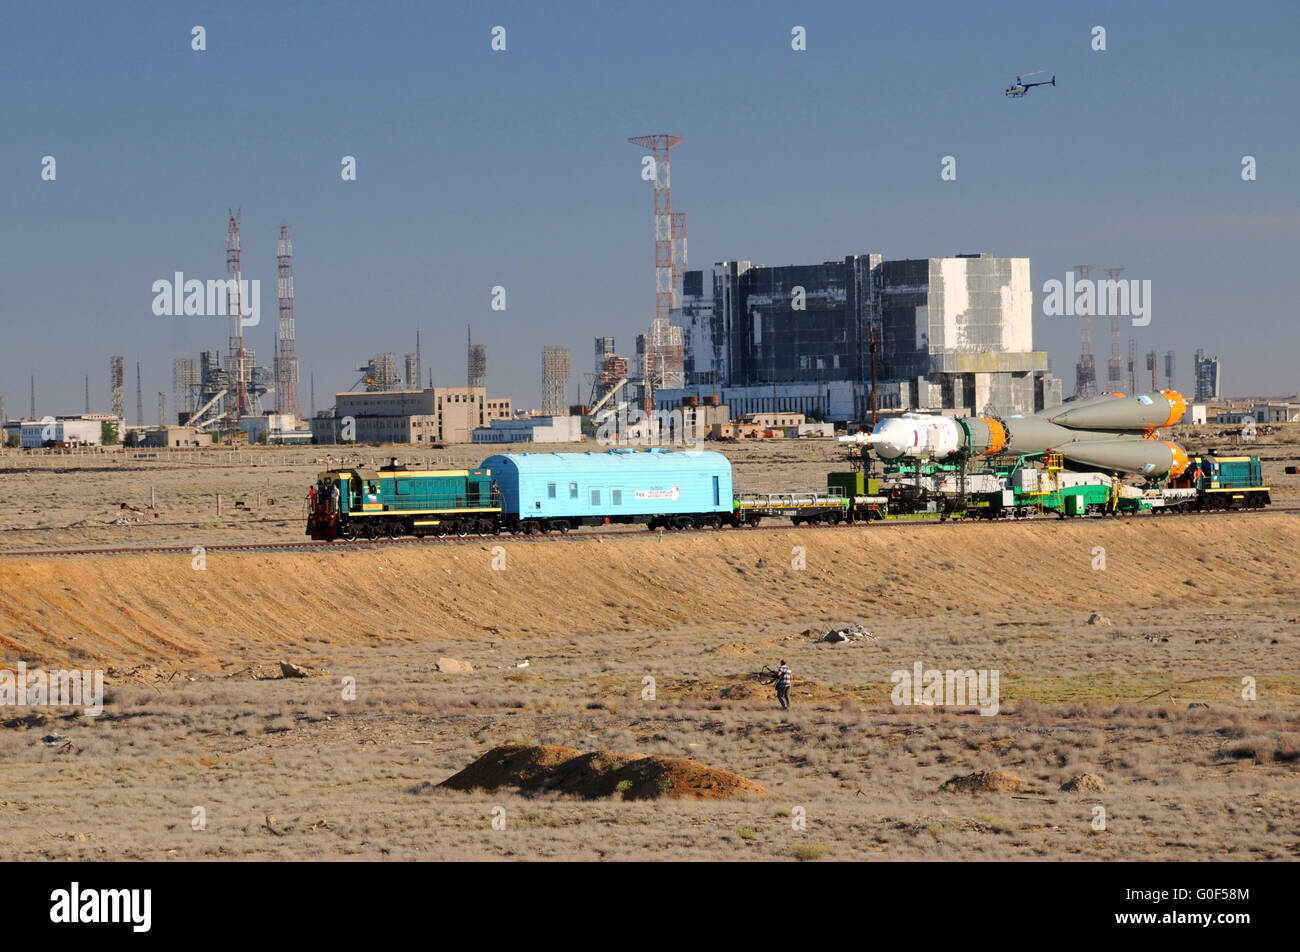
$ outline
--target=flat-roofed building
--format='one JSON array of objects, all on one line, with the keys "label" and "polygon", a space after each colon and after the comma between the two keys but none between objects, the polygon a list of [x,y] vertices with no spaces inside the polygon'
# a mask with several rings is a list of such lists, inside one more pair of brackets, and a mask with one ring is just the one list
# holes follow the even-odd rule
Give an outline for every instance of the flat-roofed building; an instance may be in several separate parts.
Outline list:
[{"label": "flat-roofed building", "polygon": [[508,419],[511,412],[510,400],[489,400],[483,387],[436,387],[417,390],[364,391],[337,393],[333,418],[318,418],[310,422],[317,442],[397,443],[471,443],[474,429],[488,425],[491,419]]}]

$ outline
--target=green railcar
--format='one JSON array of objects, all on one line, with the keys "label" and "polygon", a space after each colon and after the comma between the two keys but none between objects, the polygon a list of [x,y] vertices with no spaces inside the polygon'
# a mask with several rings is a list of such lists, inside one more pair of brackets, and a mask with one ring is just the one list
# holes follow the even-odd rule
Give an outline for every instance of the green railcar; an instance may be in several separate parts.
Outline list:
[{"label": "green railcar", "polygon": [[[307,536],[322,540],[435,535],[497,534],[502,529],[500,498],[489,470],[410,470],[393,463],[367,475],[353,469],[322,472],[310,494]],[[333,488],[338,487],[337,500]]]},{"label": "green railcar", "polygon": [[1197,495],[1195,508],[1201,510],[1225,510],[1263,508],[1271,503],[1270,487],[1264,484],[1262,466],[1258,456],[1230,457],[1209,453],[1190,458],[1188,468],[1172,485],[1196,489]]}]

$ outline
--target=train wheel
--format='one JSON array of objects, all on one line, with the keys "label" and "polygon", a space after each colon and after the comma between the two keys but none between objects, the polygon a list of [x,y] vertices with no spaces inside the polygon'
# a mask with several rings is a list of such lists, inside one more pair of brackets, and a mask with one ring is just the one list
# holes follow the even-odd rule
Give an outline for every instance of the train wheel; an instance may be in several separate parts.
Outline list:
[{"label": "train wheel", "polygon": [[340,538],[347,542],[354,542],[358,537],[357,530],[353,527],[349,527],[340,533]]},{"label": "train wheel", "polygon": [[464,521],[457,521],[454,527],[454,531],[459,538],[465,538],[469,533],[469,528]]},{"label": "train wheel", "polygon": [[401,525],[391,523],[385,528],[385,533],[388,539],[395,540],[399,538],[404,534]]},{"label": "train wheel", "polygon": [[567,521],[560,521],[556,527],[560,534],[563,535],[567,534],[571,527]]}]

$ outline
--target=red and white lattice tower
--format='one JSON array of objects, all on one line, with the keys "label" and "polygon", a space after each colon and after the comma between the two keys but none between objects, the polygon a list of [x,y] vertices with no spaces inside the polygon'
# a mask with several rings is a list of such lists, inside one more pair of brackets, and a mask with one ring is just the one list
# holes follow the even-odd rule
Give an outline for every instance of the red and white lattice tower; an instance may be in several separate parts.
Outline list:
[{"label": "red and white lattice tower", "polygon": [[686,214],[672,212],[671,198],[670,149],[683,140],[681,136],[661,134],[628,138],[628,142],[650,150],[653,155],[656,312],[645,351],[645,365],[642,370],[646,386],[645,410],[653,410],[653,391],[681,387],[684,382],[681,330],[670,326],[670,311],[680,305],[682,275],[686,264]]},{"label": "red and white lattice tower", "polygon": [[278,273],[279,321],[278,330],[278,348],[275,360],[276,396],[276,413],[281,414],[290,414],[301,420],[302,414],[299,393],[299,368],[295,347],[293,252],[288,226],[281,226],[277,257]]},{"label": "red and white lattice tower", "polygon": [[225,399],[227,432],[233,436],[239,432],[240,418],[251,414],[248,392],[248,362],[244,347],[242,315],[242,297],[241,241],[239,223],[240,211],[229,212],[227,238],[227,273],[229,282],[227,296],[227,313],[230,318],[229,354],[227,367],[228,391]]}]

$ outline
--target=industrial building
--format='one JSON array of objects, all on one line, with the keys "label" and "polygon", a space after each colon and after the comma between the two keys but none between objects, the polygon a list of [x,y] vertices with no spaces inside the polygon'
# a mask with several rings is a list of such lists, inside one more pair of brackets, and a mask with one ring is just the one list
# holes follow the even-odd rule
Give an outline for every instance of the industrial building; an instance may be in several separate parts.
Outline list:
[{"label": "industrial building", "polygon": [[165,425],[138,430],[138,446],[150,448],[197,449],[212,446],[212,435],[194,427]]},{"label": "industrial building", "polygon": [[290,444],[311,444],[313,437],[310,429],[299,429],[297,419],[291,414],[280,414],[269,413],[256,417],[245,417],[240,420],[240,429],[246,436],[249,443]]},{"label": "industrial building", "polygon": [[1046,354],[1032,349],[1032,288],[1028,258],[998,258],[987,254],[891,261],[872,253],[816,265],[761,267],[746,261],[720,262],[709,272],[686,271],[679,319],[683,327],[685,388],[656,393],[656,406],[666,410],[685,396],[717,395],[739,413],[789,411],[841,422],[870,418],[874,352],[875,399],[878,409],[920,409],[966,413],[1029,413],[1061,402],[1061,382],[1048,373]]},{"label": "industrial building", "polygon": [[1218,399],[1221,395],[1221,365],[1218,357],[1206,358],[1203,351],[1199,349],[1195,352],[1194,363],[1195,385],[1194,400],[1201,401]]},{"label": "industrial building", "polygon": [[581,418],[576,416],[560,416],[556,417],[538,417],[515,419],[493,419],[489,426],[476,428],[473,432],[472,442],[476,444],[493,444],[529,442],[538,443],[561,443],[578,442],[582,439]]},{"label": "industrial building", "polygon": [[567,397],[571,371],[570,354],[567,347],[557,346],[546,346],[543,350],[542,413],[547,416],[563,416],[567,409]]},{"label": "industrial building", "polygon": [[1300,422],[1300,404],[1294,396],[1291,400],[1258,402],[1253,405],[1252,414],[1257,423],[1293,423]]},{"label": "industrial building", "polygon": [[102,446],[102,424],[100,420],[78,418],[49,418],[39,421],[26,421],[21,424],[21,446],[25,449],[41,448],[48,443],[58,446]]},{"label": "industrial building", "polygon": [[[360,443],[471,443],[475,428],[488,426],[492,419],[510,418],[510,400],[488,399],[484,388],[436,388],[338,392],[333,416],[318,416],[311,421],[312,434],[316,443],[337,443],[347,438],[348,431],[353,441]],[[351,429],[345,432],[345,421]]]}]

